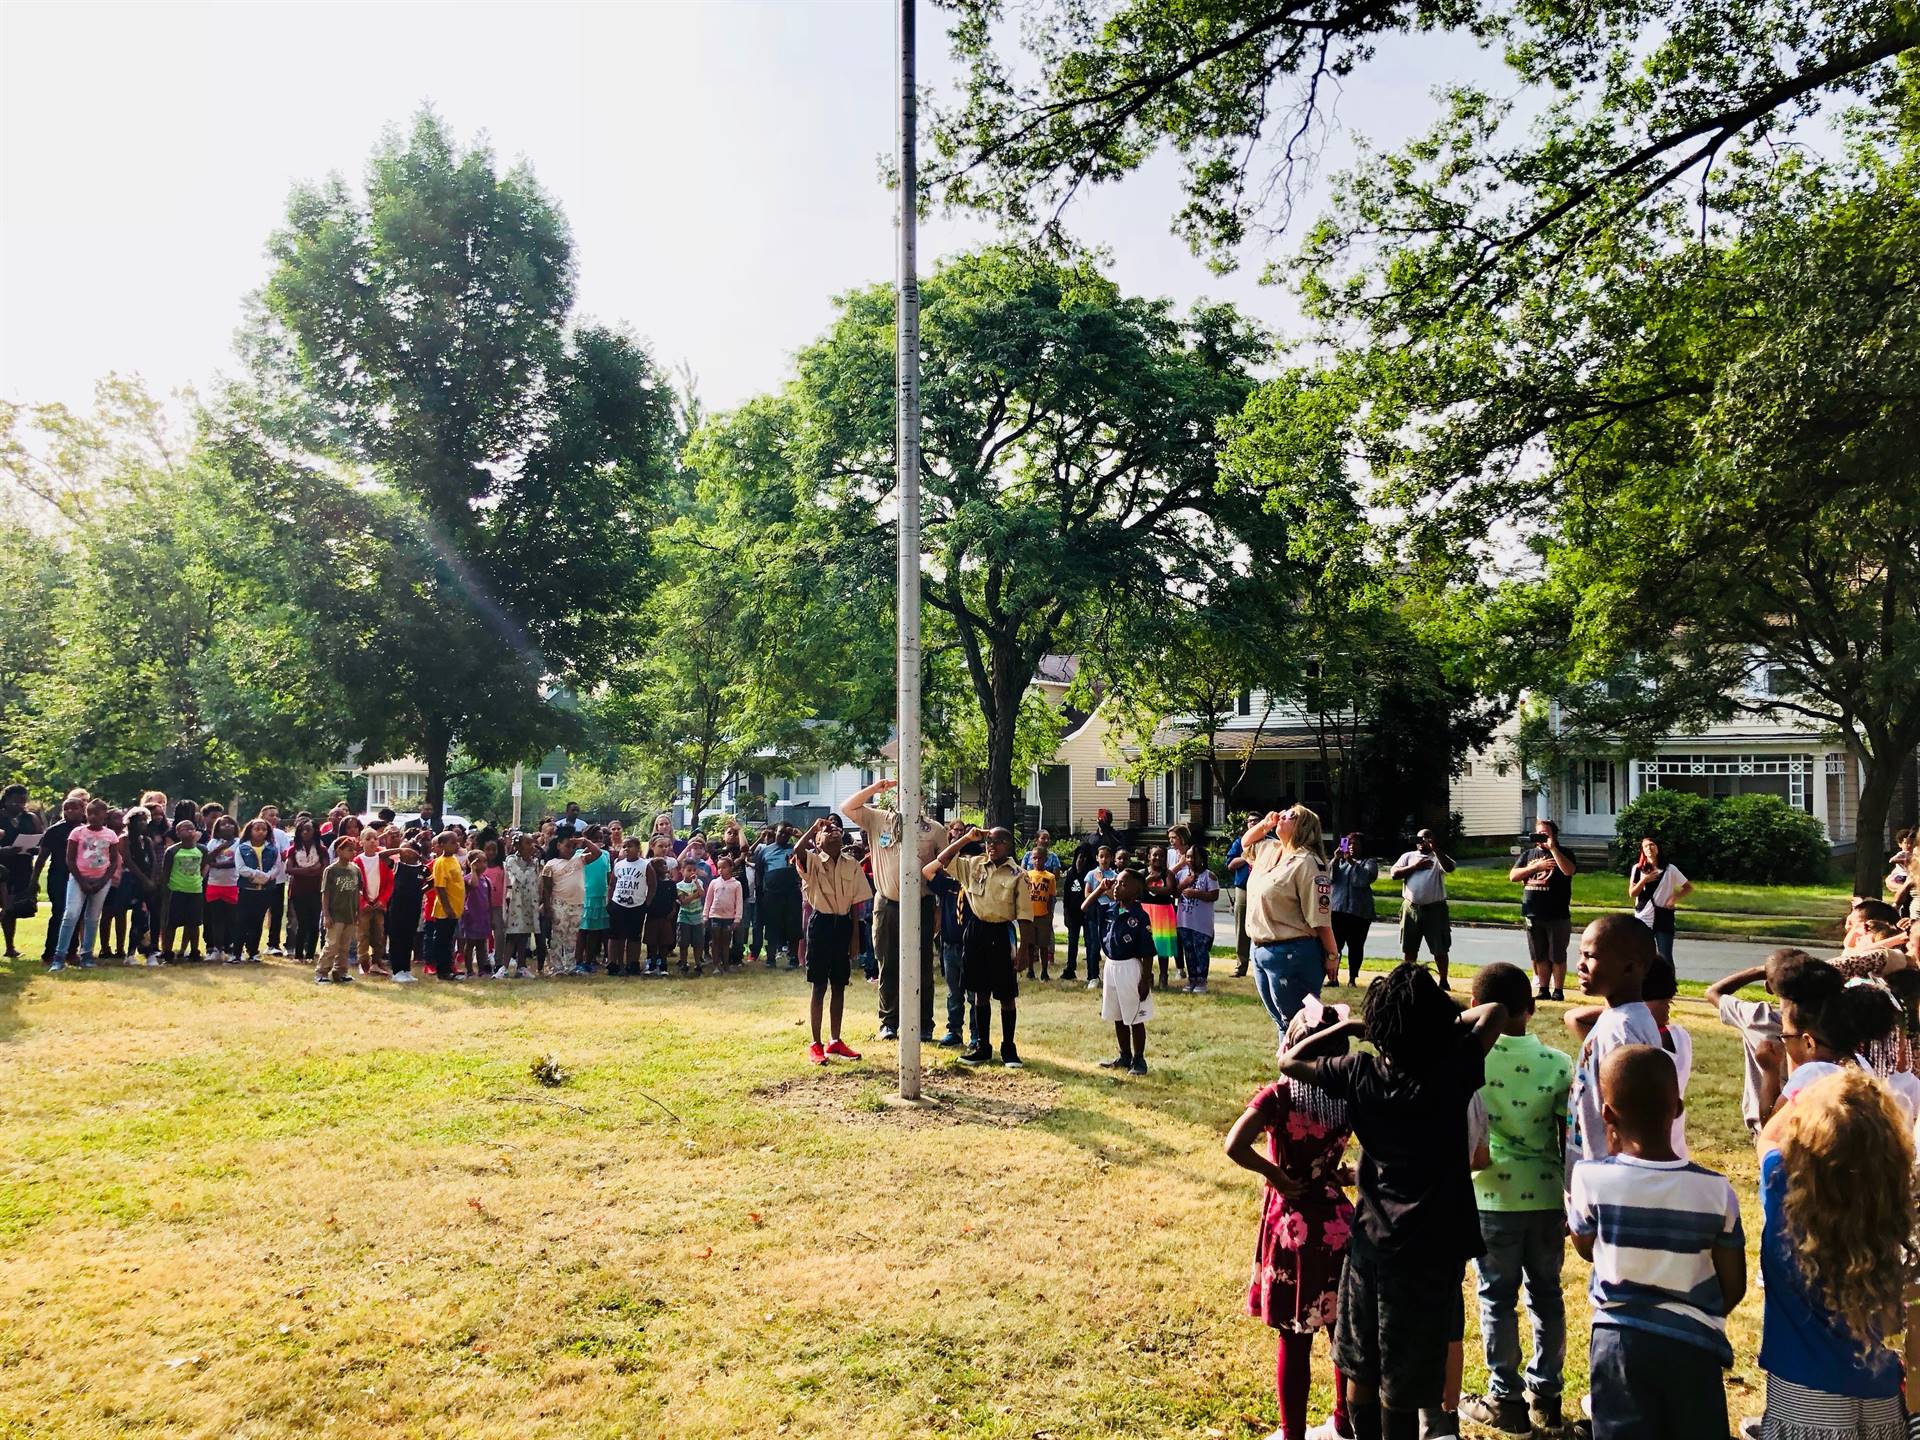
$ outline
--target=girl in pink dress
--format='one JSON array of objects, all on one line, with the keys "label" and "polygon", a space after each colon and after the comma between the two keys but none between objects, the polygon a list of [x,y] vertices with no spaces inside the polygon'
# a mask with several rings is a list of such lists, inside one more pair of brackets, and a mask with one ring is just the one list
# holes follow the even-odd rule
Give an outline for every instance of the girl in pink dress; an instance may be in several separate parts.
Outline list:
[{"label": "girl in pink dress", "polygon": [[[1282,1440],[1305,1440],[1313,1334],[1334,1329],[1340,1277],[1354,1211],[1341,1187],[1350,1179],[1341,1162],[1350,1134],[1343,1105],[1315,1087],[1282,1079],[1256,1093],[1226,1139],[1228,1157],[1267,1181],[1247,1303],[1248,1312],[1279,1332],[1276,1374]],[[1311,997],[1287,1029],[1287,1055],[1304,1058],[1345,1052],[1345,1035],[1321,1036],[1346,1018],[1347,1006],[1324,1008]],[[1344,1389],[1335,1370],[1334,1432],[1350,1435],[1344,1412]],[[1265,1155],[1257,1148],[1263,1135],[1268,1140]]]}]

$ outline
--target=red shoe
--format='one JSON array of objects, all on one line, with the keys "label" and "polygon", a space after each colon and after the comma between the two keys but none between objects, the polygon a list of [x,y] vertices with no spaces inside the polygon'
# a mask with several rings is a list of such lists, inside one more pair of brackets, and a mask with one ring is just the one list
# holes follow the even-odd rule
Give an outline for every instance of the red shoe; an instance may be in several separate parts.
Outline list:
[{"label": "red shoe", "polygon": [[853,1050],[840,1039],[835,1039],[826,1049],[826,1055],[857,1061],[861,1059],[861,1055]]},{"label": "red shoe", "polygon": [[819,1042],[815,1041],[809,1045],[807,1054],[810,1064],[825,1066],[827,1051]]}]

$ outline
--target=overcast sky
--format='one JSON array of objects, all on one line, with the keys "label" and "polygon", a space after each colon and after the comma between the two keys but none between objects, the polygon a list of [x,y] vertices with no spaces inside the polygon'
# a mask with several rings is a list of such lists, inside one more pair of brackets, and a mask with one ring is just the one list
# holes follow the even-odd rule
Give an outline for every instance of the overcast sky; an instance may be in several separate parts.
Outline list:
[{"label": "overcast sky", "polygon": [[[0,397],[84,402],[96,376],[136,371],[162,391],[236,369],[231,346],[243,296],[264,278],[264,246],[294,182],[340,170],[356,180],[379,131],[430,102],[465,140],[484,132],[504,161],[523,157],[566,212],[577,243],[580,314],[633,328],[666,366],[691,365],[708,408],[725,408],[783,381],[795,351],[826,327],[834,294],[893,275],[891,199],[878,180],[878,159],[893,146],[893,11],[889,0],[712,0],[708,3],[542,4],[31,4],[0,0]],[[1286,324],[1288,297],[1255,282],[1264,251],[1227,278],[1211,274],[1168,229],[1177,202],[1177,167],[1168,161],[1072,211],[1075,233],[1113,250],[1117,279],[1136,293],[1235,300],[1271,325]],[[1338,99],[1343,125],[1385,142],[1426,124],[1434,85],[1492,69],[1466,42],[1426,39],[1389,47]],[[952,79],[937,11],[922,1],[922,79],[941,88]],[[984,238],[981,224],[935,216],[922,233],[926,261]]]}]

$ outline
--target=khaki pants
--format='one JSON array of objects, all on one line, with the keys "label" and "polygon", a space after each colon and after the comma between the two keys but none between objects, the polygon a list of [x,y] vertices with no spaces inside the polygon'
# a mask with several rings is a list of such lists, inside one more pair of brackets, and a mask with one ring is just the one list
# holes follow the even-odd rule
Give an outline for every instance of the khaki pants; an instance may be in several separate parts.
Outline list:
[{"label": "khaki pants", "polygon": [[369,967],[385,968],[385,928],[386,914],[383,908],[367,908],[360,911],[358,925],[359,957],[363,970]]},{"label": "khaki pants", "polygon": [[336,978],[344,976],[348,973],[347,960],[350,944],[355,936],[355,927],[344,922],[330,922],[326,931],[324,943],[316,968],[316,976],[331,975]]}]

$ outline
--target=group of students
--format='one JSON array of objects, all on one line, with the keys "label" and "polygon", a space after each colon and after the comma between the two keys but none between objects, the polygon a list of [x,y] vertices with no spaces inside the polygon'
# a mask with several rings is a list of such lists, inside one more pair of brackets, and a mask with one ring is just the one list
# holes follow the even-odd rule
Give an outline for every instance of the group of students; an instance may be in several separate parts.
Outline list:
[{"label": "group of students", "polygon": [[[1286,1019],[1279,1080],[1254,1096],[1225,1139],[1228,1156],[1266,1181],[1247,1310],[1278,1331],[1279,1440],[1458,1434],[1460,1417],[1511,1435],[1562,1425],[1565,1334],[1561,1274],[1566,1243],[1592,1263],[1589,1385],[1575,1429],[1620,1440],[1717,1440],[1730,1432],[1723,1372],[1733,1361],[1725,1319],[1748,1290],[1741,1198],[1727,1179],[1689,1158],[1683,1098],[1692,1069],[1692,1037],[1668,1013],[1677,982],[1650,926],[1625,913],[1591,923],[1579,940],[1579,983],[1593,1004],[1565,1012],[1577,1059],[1529,1033],[1539,992],[1517,965],[1489,964],[1475,974],[1470,1008],[1460,1009],[1421,964],[1407,960],[1368,989],[1358,1015],[1308,995]],[[1778,1440],[1898,1440],[1920,1433],[1903,1388],[1920,1340],[1908,1307],[1920,1301],[1914,1135],[1920,1108],[1920,925],[1871,899],[1850,912],[1843,953],[1829,962],[1792,949],[1710,986],[1707,997],[1744,1043],[1743,1117],[1760,1152],[1763,1414],[1743,1420],[1740,1432]],[[1475,1264],[1489,1393],[1461,1396],[1464,1267]],[[1334,1366],[1334,1415],[1310,1431],[1307,1413],[1312,1336],[1329,1335]],[[1535,1343],[1523,1371],[1518,1314],[1523,1292]],[[1357,1171],[1344,1158],[1351,1139],[1362,1146]]]}]

